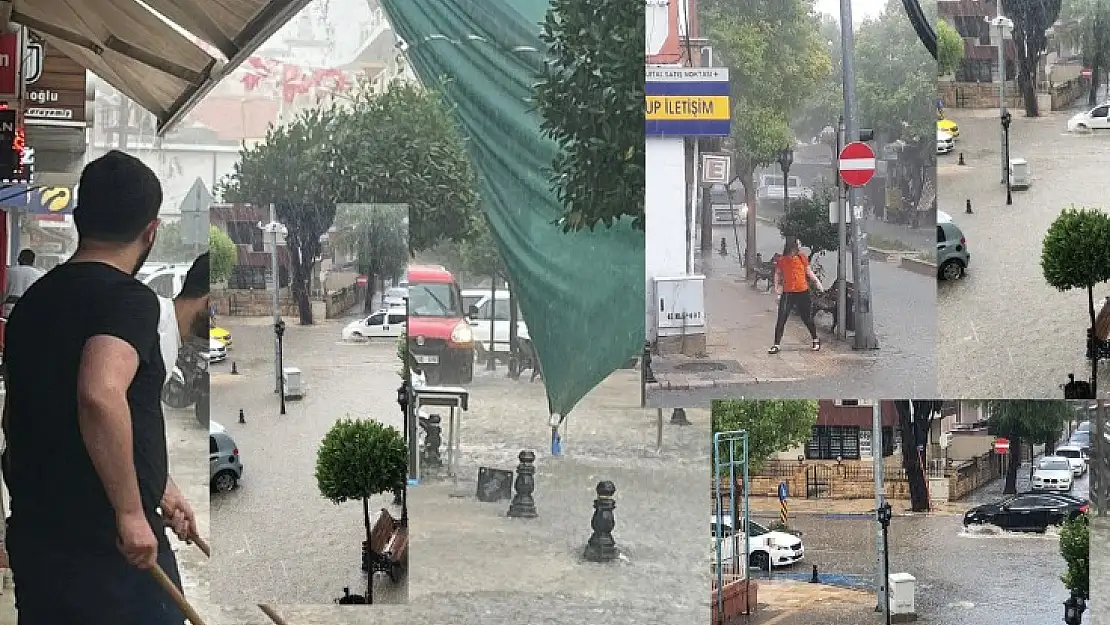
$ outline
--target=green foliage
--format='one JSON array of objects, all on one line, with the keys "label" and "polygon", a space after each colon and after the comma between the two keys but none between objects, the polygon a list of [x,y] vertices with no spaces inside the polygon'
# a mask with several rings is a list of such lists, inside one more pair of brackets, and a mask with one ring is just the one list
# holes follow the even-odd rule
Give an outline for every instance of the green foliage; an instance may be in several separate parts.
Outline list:
[{"label": "green foliage", "polygon": [[193,246],[188,246],[183,243],[182,238],[181,224],[178,220],[171,222],[162,222],[158,228],[155,243],[151,251],[150,260],[165,262],[183,262],[195,256]]},{"label": "green foliage", "polygon": [[[1081,50],[1084,65],[1092,70],[1092,76],[1098,76],[1110,67],[1110,4],[1103,0],[1069,0],[1062,6],[1060,18],[1063,23],[1060,27],[1055,29],[1058,37],[1065,46]],[[1089,98],[1097,98],[1095,87],[1099,82],[1092,81],[1092,90]],[[1089,103],[1093,105],[1095,100],[1089,99]]]},{"label": "green foliage", "polygon": [[371,281],[387,276],[393,277],[402,273],[409,257],[407,218],[407,208],[403,205],[344,205],[337,208],[335,242],[338,248],[356,257],[359,272],[370,277]]},{"label": "green foliage", "polygon": [[507,273],[488,224],[483,218],[476,222],[476,226],[471,236],[465,241],[459,244],[458,251],[461,257],[461,269],[471,275],[488,277],[494,275],[506,277]]},{"label": "green foliage", "polygon": [[778,222],[779,230],[784,239],[797,236],[803,246],[811,248],[810,261],[826,252],[837,249],[837,226],[829,222],[828,206],[835,198],[835,191],[822,190],[810,198],[800,198],[792,201],[789,206],[789,210]]},{"label": "green foliage", "polygon": [[304,111],[286,125],[270,128],[265,139],[253,147],[244,146],[234,170],[219,189],[226,201],[276,206],[278,220],[288,228],[287,242],[292,252],[292,290],[301,305],[302,323],[311,323],[311,308],[306,304],[312,263],[320,256],[320,237],[333,225],[337,203],[396,203],[409,205],[409,244],[413,250],[423,249],[441,240],[460,240],[469,235],[477,205],[474,174],[465,152],[462,139],[439,96],[403,83],[396,83],[379,95],[364,87],[341,107],[334,105]]},{"label": "green foliage", "polygon": [[1062,580],[1066,588],[1076,592],[1085,599],[1090,599],[1089,585],[1090,581],[1090,521],[1088,515],[1084,514],[1067,521],[1060,530],[1060,553],[1067,563],[1067,568]]},{"label": "green foliage", "polygon": [[964,58],[965,52],[964,40],[957,30],[945,20],[941,19],[936,21],[937,47],[937,57],[938,75],[945,76],[953,73]]},{"label": "green foliage", "polygon": [[[730,68],[730,73],[735,169],[746,187],[752,187],[752,175],[757,167],[773,163],[782,147],[794,145],[795,137],[788,122],[832,71],[827,40],[822,38],[821,25],[813,9],[813,0],[787,0],[771,3],[748,0],[706,0],[700,4],[700,19],[705,35],[713,43],[717,62]],[[754,188],[747,188],[749,204],[753,200]]]},{"label": "green foliage", "polygon": [[321,441],[318,451],[315,475],[320,494],[337,504],[349,500],[362,500],[384,492],[391,491],[404,482],[407,471],[407,453],[402,434],[394,428],[372,420],[353,420],[348,418],[336,422]]},{"label": "green foliage", "polygon": [[[810,440],[818,412],[818,402],[807,400],[717,400],[712,402],[711,418],[713,433],[740,430],[747,431],[748,438],[750,471],[755,472],[775,453],[786,450]],[[727,450],[722,449],[720,453],[727,454]]]},{"label": "green foliage", "polygon": [[1110,280],[1110,215],[1097,209],[1072,207],[1064,210],[1051,225],[1044,238],[1041,256],[1041,265],[1044,276],[1048,284],[1061,291],[1077,288],[1091,288],[1095,285]]},{"label": "green foliage", "polygon": [[406,376],[406,371],[405,362],[408,356],[408,348],[407,333],[403,332],[398,338],[396,344],[396,354],[401,363],[398,374],[403,380]]},{"label": "green foliage", "polygon": [[644,229],[644,195],[645,115],[643,47],[645,13],[643,5],[625,0],[553,0],[542,25],[541,40],[549,46],[548,60],[534,92],[542,120],[541,128],[560,148],[552,164],[551,183],[565,211],[560,223],[565,231],[592,230],[599,222],[608,227],[623,217],[631,217],[634,228]]},{"label": "green foliage", "polygon": [[988,426],[991,432],[1005,438],[1021,440],[1034,443],[1046,443],[1058,440],[1067,423],[1074,415],[1071,404],[1063,400],[1030,400],[1007,399],[1003,400],[990,400],[985,403],[988,414]]},{"label": "green foliage", "polygon": [[228,235],[215,226],[210,226],[209,233],[210,273],[210,283],[216,283],[223,282],[229,278],[233,267],[237,261],[237,251],[235,245]]},{"label": "green foliage", "polygon": [[1034,89],[1039,62],[1047,50],[1048,40],[1048,31],[1058,19],[1062,5],[1062,0],[1040,0],[1036,3],[1025,0],[1001,0],[1001,13],[1011,19],[1014,25],[1012,35],[1017,58],[1017,81],[1024,98],[1026,115],[1033,118],[1039,115]]}]

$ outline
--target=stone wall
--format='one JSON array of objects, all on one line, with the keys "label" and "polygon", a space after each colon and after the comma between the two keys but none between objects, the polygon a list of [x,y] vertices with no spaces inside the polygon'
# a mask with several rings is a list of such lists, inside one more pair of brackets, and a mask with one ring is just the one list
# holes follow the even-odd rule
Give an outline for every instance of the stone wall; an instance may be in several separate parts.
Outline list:
[{"label": "stone wall", "polygon": [[330,291],[324,296],[325,308],[325,315],[327,319],[331,319],[341,317],[345,314],[357,304],[361,303],[365,298],[365,288],[352,284],[343,288],[334,291]]},{"label": "stone wall", "polygon": [[[243,289],[212,289],[211,300],[216,309],[217,316],[268,316],[272,314],[273,305],[272,292],[267,290]],[[279,296],[279,305],[282,316],[299,316],[298,309],[287,288],[282,289]]]},{"label": "stone wall", "polygon": [[[941,81],[938,85],[938,95],[946,108],[999,108],[998,83],[976,83]],[[1081,78],[1054,84],[1046,90],[1050,98],[1051,110],[1059,110],[1068,107],[1084,94],[1089,87],[1088,79]],[[1024,110],[1024,103],[1015,81],[1006,81],[1006,96],[1007,106],[1012,109]]]},{"label": "stone wall", "polygon": [[988,452],[971,460],[953,465],[950,470],[949,481],[949,501],[958,501],[971,493],[1002,475],[1002,462],[1000,456],[992,452]]}]

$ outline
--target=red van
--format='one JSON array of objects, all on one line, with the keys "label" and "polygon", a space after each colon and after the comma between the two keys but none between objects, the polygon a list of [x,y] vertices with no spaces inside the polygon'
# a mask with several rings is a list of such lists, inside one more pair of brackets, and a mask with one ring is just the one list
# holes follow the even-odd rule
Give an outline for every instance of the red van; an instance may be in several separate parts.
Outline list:
[{"label": "red van", "polygon": [[473,334],[464,310],[460,289],[453,275],[442,266],[410,266],[407,271],[408,289],[408,320],[406,329],[410,354],[426,376],[427,383],[432,385],[470,383],[473,378],[474,354]]}]

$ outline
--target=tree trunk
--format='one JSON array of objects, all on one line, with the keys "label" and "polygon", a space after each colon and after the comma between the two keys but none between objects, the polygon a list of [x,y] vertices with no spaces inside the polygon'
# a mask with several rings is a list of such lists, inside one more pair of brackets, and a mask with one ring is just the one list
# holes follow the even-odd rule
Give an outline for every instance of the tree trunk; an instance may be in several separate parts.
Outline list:
[{"label": "tree trunk", "polygon": [[[1097,321],[1094,303],[1093,285],[1089,285],[1087,289],[1088,293],[1088,298],[1089,316],[1091,321],[1089,341],[1093,344],[1089,346],[1096,347],[1093,343],[1097,338],[1096,333],[1097,327]],[[1097,398],[1098,374],[1098,356],[1097,351],[1091,354],[1091,376],[1092,396]]]},{"label": "tree trunk", "polygon": [[376,282],[376,277],[372,274],[367,274],[367,282],[364,303],[364,313],[369,314],[374,311],[373,298],[375,292]]},{"label": "tree trunk", "polygon": [[1091,83],[1088,95],[1088,106],[1094,106],[1097,102],[1101,72],[1099,63],[1095,62],[1092,62],[1091,69]]},{"label": "tree trunk", "polygon": [[[1039,111],[1037,103],[1035,90],[1036,70],[1036,59],[1029,59],[1024,50],[1024,37],[1018,36],[1019,30],[1015,30],[1014,41],[1018,51],[1018,62],[1019,70],[1017,76],[1018,87],[1022,95],[1025,112],[1027,117],[1039,117]],[[1004,73],[1001,78],[1005,79]]]},{"label": "tree trunk", "polygon": [[1009,452],[1009,464],[1007,467],[1003,495],[1017,494],[1017,476],[1021,463],[1021,442],[1020,437],[1012,437],[1008,439],[1010,443]]},{"label": "tree trunk", "polygon": [[310,239],[302,241],[291,230],[287,239],[287,247],[289,254],[291,268],[290,285],[292,295],[297,304],[301,325],[313,325],[313,319],[309,288],[313,263],[319,252],[320,244],[317,236],[315,241]]},{"label": "tree trunk", "polygon": [[[902,464],[907,476],[911,502],[911,510],[917,512],[924,512],[930,509],[929,495],[923,467],[925,452],[924,448],[919,454],[917,447],[924,444],[920,437],[921,426],[918,422],[924,420],[927,428],[928,415],[919,415],[915,409],[912,415],[910,401],[906,400],[899,400],[895,402],[899,418],[901,432]],[[880,449],[883,442],[879,441]]]},{"label": "tree trunk", "polygon": [[755,166],[746,163],[744,168],[740,173],[740,178],[745,194],[745,202],[747,206],[746,239],[744,257],[747,278],[751,278],[755,269],[756,255],[758,251],[756,231],[757,208],[756,203],[757,196],[753,181]]}]

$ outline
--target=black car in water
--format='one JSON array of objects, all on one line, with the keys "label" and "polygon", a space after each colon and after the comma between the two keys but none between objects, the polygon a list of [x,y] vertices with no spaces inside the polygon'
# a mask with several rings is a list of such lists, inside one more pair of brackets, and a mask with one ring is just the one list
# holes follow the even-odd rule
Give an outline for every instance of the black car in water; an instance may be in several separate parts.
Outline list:
[{"label": "black car in water", "polygon": [[1059,525],[1088,511],[1088,500],[1064,494],[1031,492],[1010,496],[998,502],[978,506],[967,511],[964,516],[963,526],[989,524],[1011,531],[1045,531],[1048,526]]}]

